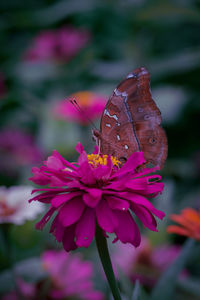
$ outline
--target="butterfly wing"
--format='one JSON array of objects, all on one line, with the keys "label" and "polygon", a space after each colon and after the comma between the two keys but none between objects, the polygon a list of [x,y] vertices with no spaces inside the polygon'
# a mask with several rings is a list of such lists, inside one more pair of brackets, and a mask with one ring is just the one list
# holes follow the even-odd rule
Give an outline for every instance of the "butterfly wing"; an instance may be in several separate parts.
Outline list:
[{"label": "butterfly wing", "polygon": [[162,167],[167,156],[167,139],[164,131],[161,127],[161,114],[154,101],[152,98],[150,90],[150,76],[148,71],[144,68],[138,68],[128,75],[117,87],[108,101],[102,116],[101,120],[99,140],[100,140],[100,149],[101,153],[115,156],[122,161],[126,161],[131,154],[136,151],[143,151],[147,161]]}]

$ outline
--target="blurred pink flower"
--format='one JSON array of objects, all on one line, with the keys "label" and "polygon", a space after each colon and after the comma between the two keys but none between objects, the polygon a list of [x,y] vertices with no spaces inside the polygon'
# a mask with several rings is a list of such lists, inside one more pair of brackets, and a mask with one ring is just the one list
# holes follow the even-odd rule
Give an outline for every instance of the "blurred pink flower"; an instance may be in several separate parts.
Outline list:
[{"label": "blurred pink flower", "polygon": [[63,250],[60,251],[50,250],[45,252],[42,256],[42,260],[43,266],[49,275],[52,285],[49,293],[52,299],[75,298],[87,300],[102,300],[103,296],[100,292],[95,290],[92,283],[93,269],[92,263],[88,261],[83,260],[80,254],[76,253],[76,254],[67,253]]},{"label": "blurred pink flower", "polygon": [[[21,279],[17,278],[18,294],[14,291],[4,296],[2,300],[22,300],[20,299],[35,300],[41,299],[48,300],[68,299],[87,300],[103,300],[104,298],[103,294],[99,291],[94,288],[92,280],[93,274],[93,267],[92,263],[88,261],[84,261],[80,253],[67,253],[63,250],[59,251],[49,250],[44,252],[41,258],[41,263],[46,272],[46,277],[38,282],[34,283],[28,283]],[[41,296],[41,291],[43,291],[42,299]],[[48,283],[48,290],[47,287],[47,281]]]},{"label": "blurred pink flower", "polygon": [[137,279],[144,285],[151,287],[155,284],[157,280],[162,273],[177,257],[180,252],[180,247],[173,245],[164,245],[156,247],[152,246],[149,240],[142,236],[141,244],[139,248],[134,250],[130,245],[125,245],[119,242],[116,248],[115,246],[115,251],[113,254],[113,261],[119,269],[120,268],[134,283]]},{"label": "blurred pink flower", "polygon": [[33,168],[33,177],[30,178],[34,183],[42,185],[49,185],[49,188],[34,189],[33,193],[37,191],[44,192],[32,198],[30,201],[38,201],[51,204],[48,211],[39,223],[35,224],[37,229],[42,229],[56,211],[57,214],[53,221],[50,231],[60,243],[61,241],[66,251],[74,250],[78,247],[88,247],[92,241],[94,236],[97,223],[106,235],[106,232],[116,234],[115,243],[118,239],[125,243],[130,243],[136,247],[140,245],[140,232],[130,212],[131,211],[139,218],[143,225],[153,231],[157,231],[157,224],[154,215],[161,219],[164,217],[164,213],[156,209],[146,197],[152,198],[162,191],[163,187],[163,183],[158,182],[162,177],[158,175],[149,175],[159,168],[156,167],[151,169],[147,168],[140,171],[136,168],[145,162],[143,152],[134,152],[120,170],[118,167],[120,162],[115,158],[105,155],[98,154],[98,149],[97,145],[94,154],[87,155],[80,143],[75,148],[80,154],[77,164],[69,163],[55,150],[41,168]]},{"label": "blurred pink flower", "polygon": [[68,61],[80,51],[87,43],[89,41],[90,35],[88,31],[71,27],[65,27],[55,30],[51,30],[41,31],[38,36],[34,39],[32,44],[26,52],[24,56],[26,60],[33,61],[42,60],[40,61],[53,60],[63,60]]},{"label": "blurred pink flower", "polygon": [[[53,109],[53,113],[57,119],[63,119],[68,121],[72,121],[80,123],[83,125],[85,125],[89,124],[89,120],[93,121],[94,120],[100,117],[105,107],[107,100],[104,96],[94,93],[87,91],[83,91],[72,94],[69,98],[68,98],[57,103],[56,104]],[[75,99],[82,111],[79,111],[70,101],[70,99]]]},{"label": "blurred pink flower", "polygon": [[13,223],[19,225],[23,224],[26,220],[30,220],[35,219],[37,215],[44,211],[44,207],[41,203],[37,203],[37,205],[28,205],[27,201],[30,198],[33,187],[29,186],[13,186],[9,188],[3,187],[1,185],[0,190],[0,223]]},{"label": "blurred pink flower", "polygon": [[0,167],[1,171],[11,172],[15,172],[21,166],[29,165],[35,163],[36,163],[42,159],[42,154],[41,152],[34,143],[33,138],[30,134],[27,134],[17,129],[3,129],[0,133]]},{"label": "blurred pink flower", "polygon": [[28,300],[37,300],[41,298],[36,298],[37,292],[36,286],[34,284],[25,282],[22,278],[16,278],[16,282],[18,291],[12,291],[2,297],[1,300],[23,300],[21,299]]}]

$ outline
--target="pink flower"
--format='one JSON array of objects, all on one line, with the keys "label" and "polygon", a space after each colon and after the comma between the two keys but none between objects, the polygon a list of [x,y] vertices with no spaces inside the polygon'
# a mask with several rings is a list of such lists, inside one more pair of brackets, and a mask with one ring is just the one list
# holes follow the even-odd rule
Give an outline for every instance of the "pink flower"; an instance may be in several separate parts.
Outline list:
[{"label": "pink flower", "polygon": [[33,220],[38,214],[42,213],[44,209],[44,205],[40,203],[36,203],[38,204],[29,206],[27,200],[30,198],[33,187],[31,186],[13,186],[9,188],[3,187],[5,186],[0,186],[0,224],[3,223],[11,223],[19,225],[23,224],[27,220]]},{"label": "pink flower", "polygon": [[49,293],[52,299],[75,298],[87,300],[102,300],[103,296],[100,292],[95,290],[92,283],[93,269],[92,263],[88,261],[83,261],[81,255],[77,253],[76,254],[66,253],[64,250],[60,251],[50,250],[45,252],[42,256],[42,263],[44,268],[47,272],[49,276],[51,283],[51,287]]},{"label": "pink flower", "polygon": [[17,278],[16,282],[17,282],[18,293],[15,291],[13,291],[3,297],[2,300],[19,300],[23,299],[30,300],[36,300],[41,299],[41,289],[43,292],[42,299],[55,300],[62,299],[97,300],[103,300],[104,298],[103,294],[99,291],[94,288],[92,280],[93,272],[93,267],[92,263],[88,261],[84,261],[80,253],[70,254],[72,253],[67,253],[63,250],[59,251],[49,250],[44,252],[41,258],[41,262],[43,267],[46,272],[46,277],[38,282],[34,283],[26,283],[22,278]]},{"label": "pink flower", "polygon": [[16,282],[18,291],[12,291],[2,297],[2,300],[19,300],[23,299],[30,300],[36,300],[36,286],[34,286],[34,284],[29,283],[25,282],[22,278],[16,278]]},{"label": "pink flower", "polygon": [[155,284],[162,272],[170,266],[180,253],[180,247],[175,245],[164,245],[156,247],[153,247],[149,240],[142,236],[141,246],[137,249],[133,250],[131,246],[120,243],[115,247],[115,251],[113,254],[113,260],[116,266],[119,267],[134,283],[137,279],[144,285],[151,287]]},{"label": "pink flower", "polygon": [[132,213],[138,217],[145,227],[153,231],[157,231],[157,225],[154,215],[161,219],[164,217],[164,213],[156,209],[147,197],[152,198],[162,191],[163,187],[163,183],[158,182],[162,177],[158,175],[149,175],[159,168],[156,167],[152,169],[147,168],[141,171],[136,168],[145,162],[143,152],[137,152],[133,153],[124,165],[118,170],[119,161],[112,157],[105,155],[103,156],[98,154],[98,146],[94,154],[87,155],[80,143],[75,148],[80,154],[77,164],[69,163],[55,150],[41,168],[33,168],[33,177],[29,179],[37,184],[44,185],[49,185],[49,188],[34,189],[33,193],[37,191],[44,192],[32,198],[30,201],[36,200],[41,202],[50,204],[49,210],[45,215],[40,222],[36,224],[36,229],[42,229],[50,219],[54,213],[57,213],[53,221],[50,231],[56,237],[57,241],[62,242],[66,252],[81,247],[88,247],[92,241],[94,236],[97,223],[104,233],[115,233],[116,237],[113,242],[120,240],[124,243],[130,243],[136,247],[139,246],[141,238],[139,230],[133,218]]},{"label": "pink flower", "polygon": [[52,60],[63,60],[68,61],[80,51],[86,44],[89,40],[89,34],[87,31],[73,28],[74,27],[65,27],[55,30],[50,30],[42,31],[35,39],[30,47],[25,54],[25,59],[30,61],[43,60],[41,61]]},{"label": "pink flower", "polygon": [[[63,100],[57,103],[53,109],[53,114],[54,114],[56,118],[80,123],[83,125],[87,125],[89,122],[89,120],[94,120],[100,117],[105,107],[105,106],[107,99],[104,97],[95,93],[94,93],[87,91],[82,91],[71,95],[68,99]],[[83,112],[79,111],[69,100],[71,99],[76,99],[76,101],[79,105]]]},{"label": "pink flower", "polygon": [[18,171],[19,166],[24,166],[29,164],[36,163],[42,159],[42,154],[38,147],[35,144],[32,136],[21,131],[17,129],[5,129],[0,132],[0,167],[1,171],[5,171],[11,173]]}]

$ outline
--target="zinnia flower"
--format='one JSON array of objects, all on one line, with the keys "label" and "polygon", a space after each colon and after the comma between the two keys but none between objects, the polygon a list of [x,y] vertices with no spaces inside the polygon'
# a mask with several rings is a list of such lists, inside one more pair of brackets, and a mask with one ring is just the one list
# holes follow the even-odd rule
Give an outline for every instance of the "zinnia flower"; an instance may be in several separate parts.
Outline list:
[{"label": "zinnia flower", "polygon": [[36,203],[38,204],[29,206],[27,200],[30,198],[33,187],[31,186],[13,186],[9,188],[4,187],[0,187],[0,223],[13,223],[19,225],[23,224],[26,220],[33,220],[39,214],[44,211],[44,205],[40,203]]},{"label": "zinnia flower", "polygon": [[[87,125],[89,122],[89,120],[94,120],[100,117],[105,107],[105,105],[107,100],[104,96],[94,93],[87,91],[83,91],[72,94],[68,99],[66,99],[61,101],[57,103],[53,109],[53,114],[57,117],[55,118],[63,119],[68,121],[72,121],[77,122],[83,125]],[[69,100],[70,99],[76,99],[77,102],[80,107],[83,111],[83,112],[79,111]]]},{"label": "zinnia flower", "polygon": [[148,287],[154,286],[156,282],[159,278],[163,271],[169,267],[177,257],[180,252],[180,247],[175,245],[163,245],[156,247],[152,245],[150,241],[147,238],[143,237],[142,238],[140,247],[133,251],[131,245],[125,245],[121,243],[115,246],[115,250],[112,256],[113,257],[113,261],[117,267],[119,267],[127,277],[129,277],[134,284],[137,279],[144,285]]},{"label": "zinnia flower", "polygon": [[[41,263],[43,268],[46,272],[44,277],[38,281],[34,283],[28,283],[21,278],[16,278],[18,293],[15,291],[13,291],[3,297],[2,300],[19,300],[23,299],[30,300],[36,300],[41,299],[41,292],[43,290],[42,299],[54,300],[63,299],[92,300],[103,300],[104,298],[103,294],[99,291],[94,288],[92,280],[93,274],[93,267],[92,263],[88,261],[84,261],[80,253],[67,253],[63,250],[59,251],[52,250],[48,250],[43,253],[41,257]],[[46,288],[48,283],[48,289]]]},{"label": "zinnia flower", "polygon": [[88,261],[84,261],[79,253],[73,254],[67,253],[63,250],[60,251],[50,250],[45,252],[42,256],[42,263],[44,268],[47,272],[51,281],[50,296],[54,299],[72,298],[88,300],[102,300],[103,296],[100,292],[95,290],[92,283],[93,269],[92,263]]},{"label": "zinnia flower", "polygon": [[44,185],[49,185],[49,188],[44,188],[36,189],[32,192],[45,192],[35,196],[30,201],[36,200],[45,203],[50,203],[50,208],[40,222],[36,224],[36,229],[42,229],[56,211],[57,213],[52,224],[50,231],[55,236],[58,241],[63,243],[65,250],[68,251],[81,247],[88,247],[92,241],[95,233],[96,223],[103,230],[104,234],[109,233],[115,233],[116,237],[113,242],[120,240],[124,243],[130,243],[136,247],[139,246],[141,238],[139,230],[133,218],[133,214],[139,218],[143,225],[153,231],[157,231],[157,225],[154,215],[161,219],[164,217],[164,213],[156,209],[147,197],[152,198],[162,191],[163,187],[163,183],[158,182],[162,176],[149,174],[158,169],[157,167],[151,169],[147,168],[139,172],[137,168],[145,162],[143,152],[136,152],[132,154],[124,165],[119,169],[119,161],[115,158],[105,155],[98,154],[98,146],[93,154],[87,155],[80,143],[75,148],[80,154],[77,164],[70,163],[66,160],[55,150],[41,168],[33,168],[32,172],[34,175],[30,180],[37,184]]},{"label": "zinnia flower", "polygon": [[192,208],[186,208],[181,211],[180,215],[173,214],[170,216],[171,220],[172,220],[179,224],[177,225],[172,225],[168,226],[167,231],[169,233],[174,233],[185,236],[193,238],[199,241],[200,241],[200,211],[198,211]]},{"label": "zinnia flower", "polygon": [[36,61],[59,60],[63,60],[68,61],[79,52],[81,48],[85,46],[89,39],[89,33],[85,30],[76,29],[72,27],[66,27],[55,30],[50,30],[42,31],[34,40],[32,44],[25,54],[25,59],[31,61]]}]

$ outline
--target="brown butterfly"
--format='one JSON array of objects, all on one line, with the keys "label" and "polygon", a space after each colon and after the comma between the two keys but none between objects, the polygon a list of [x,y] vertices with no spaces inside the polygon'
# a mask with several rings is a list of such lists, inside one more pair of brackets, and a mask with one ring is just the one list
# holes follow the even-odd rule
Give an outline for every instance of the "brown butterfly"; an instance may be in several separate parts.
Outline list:
[{"label": "brown butterfly", "polygon": [[143,151],[146,161],[162,168],[166,159],[168,146],[165,132],[160,125],[161,123],[161,114],[153,99],[152,98],[150,90],[150,74],[144,67],[136,69],[132,72],[128,74],[126,78],[121,82],[113,92],[106,105],[101,118],[100,131],[94,129],[93,132],[94,137],[100,147],[100,152],[104,154],[116,156],[122,163],[126,161],[133,152],[139,151]]}]

